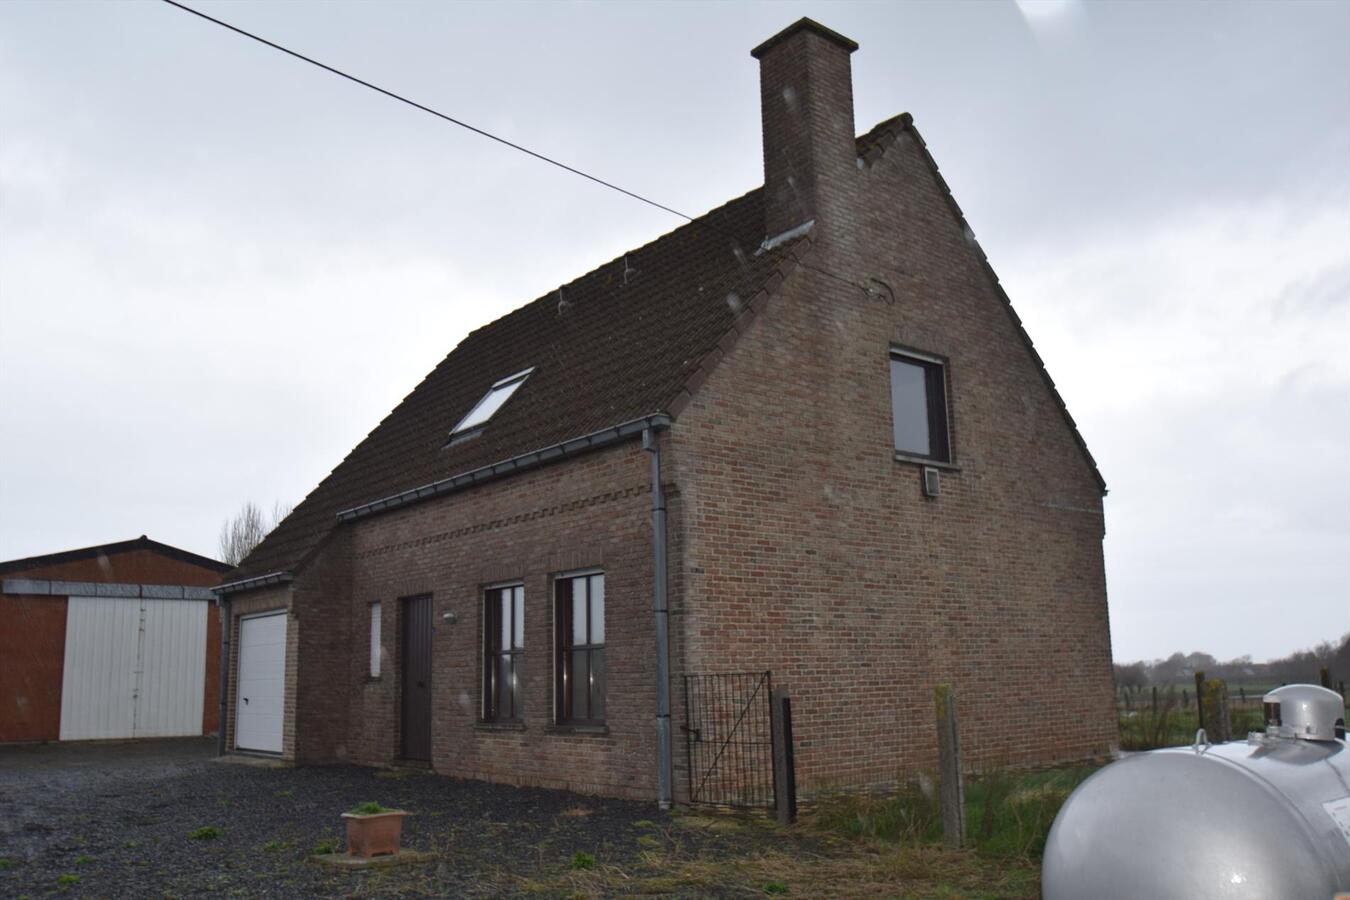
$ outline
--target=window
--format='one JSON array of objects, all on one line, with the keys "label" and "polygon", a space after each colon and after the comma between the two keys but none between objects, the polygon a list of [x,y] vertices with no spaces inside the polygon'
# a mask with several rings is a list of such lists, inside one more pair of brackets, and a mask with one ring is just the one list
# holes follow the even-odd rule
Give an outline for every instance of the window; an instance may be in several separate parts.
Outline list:
[{"label": "window", "polygon": [[520,721],[524,712],[524,675],[523,668],[524,618],[523,585],[491,588],[485,592],[484,620],[484,653],[483,660],[484,688],[483,717],[485,721]]},{"label": "window", "polygon": [[892,350],[890,361],[892,413],[895,451],[900,454],[946,462],[950,460],[944,363],[938,359]]},{"label": "window", "polygon": [[370,603],[370,650],[369,673],[371,678],[378,678],[380,674],[381,652],[381,602]]},{"label": "window", "polygon": [[507,401],[520,387],[532,372],[532,368],[497,381],[451,432],[451,437],[466,437],[478,431]]},{"label": "window", "polygon": [[605,664],[604,573],[587,573],[558,579],[555,584],[557,643],[556,701],[557,721],[561,724],[603,725],[605,717]]}]

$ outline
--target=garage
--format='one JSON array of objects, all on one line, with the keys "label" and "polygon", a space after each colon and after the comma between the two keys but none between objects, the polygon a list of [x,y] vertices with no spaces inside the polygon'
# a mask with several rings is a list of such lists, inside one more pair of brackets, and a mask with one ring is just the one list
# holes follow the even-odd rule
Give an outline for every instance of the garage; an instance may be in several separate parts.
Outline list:
[{"label": "garage", "polygon": [[70,596],[67,603],[66,642],[61,695],[60,740],[112,739],[183,736],[202,733],[209,601]]},{"label": "garage", "polygon": [[240,618],[235,737],[236,749],[280,754],[283,749],[283,731],[287,618],[285,609]]},{"label": "garage", "polygon": [[176,737],[209,734],[218,730],[221,620],[211,589],[229,565],[141,536],[136,539],[0,562],[0,743]]}]

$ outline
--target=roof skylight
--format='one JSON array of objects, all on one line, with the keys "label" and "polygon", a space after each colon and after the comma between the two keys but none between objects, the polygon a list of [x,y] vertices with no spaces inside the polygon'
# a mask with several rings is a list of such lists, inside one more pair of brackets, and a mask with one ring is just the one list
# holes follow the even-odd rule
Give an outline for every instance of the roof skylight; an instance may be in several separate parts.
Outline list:
[{"label": "roof skylight", "polygon": [[480,428],[502,407],[533,371],[533,367],[497,381],[450,433],[452,438]]}]

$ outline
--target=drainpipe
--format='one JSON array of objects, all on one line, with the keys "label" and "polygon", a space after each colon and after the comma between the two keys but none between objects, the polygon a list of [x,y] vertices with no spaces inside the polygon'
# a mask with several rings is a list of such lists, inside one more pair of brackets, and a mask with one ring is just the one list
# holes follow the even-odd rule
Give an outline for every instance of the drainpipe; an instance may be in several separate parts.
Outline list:
[{"label": "drainpipe", "polygon": [[217,755],[223,757],[226,753],[227,706],[230,648],[230,636],[232,628],[231,611],[231,600],[226,596],[221,598],[219,606],[222,613],[221,636],[221,646],[218,689],[219,703]]},{"label": "drainpipe", "polygon": [[661,809],[669,809],[673,804],[672,744],[671,739],[669,648],[667,590],[666,521],[666,506],[661,480],[660,448],[656,430],[650,427],[643,430],[643,448],[651,454],[651,480],[653,547],[653,605],[655,624],[657,705],[656,716],[658,767],[658,802]]}]

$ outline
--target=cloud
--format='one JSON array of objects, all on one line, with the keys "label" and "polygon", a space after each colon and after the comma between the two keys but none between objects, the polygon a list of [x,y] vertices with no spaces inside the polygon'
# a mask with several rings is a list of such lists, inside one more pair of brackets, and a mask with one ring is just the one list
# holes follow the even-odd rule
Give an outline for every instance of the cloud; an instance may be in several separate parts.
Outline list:
[{"label": "cloud", "polygon": [[1121,660],[1170,654],[1177,633],[1219,656],[1274,656],[1345,631],[1350,590],[1350,325],[1350,195],[1334,194],[1192,209],[1163,219],[1150,229],[1098,230],[1069,245],[1034,248],[1001,266],[1004,281],[1073,409],[1110,485],[1106,547],[1114,645]]}]

